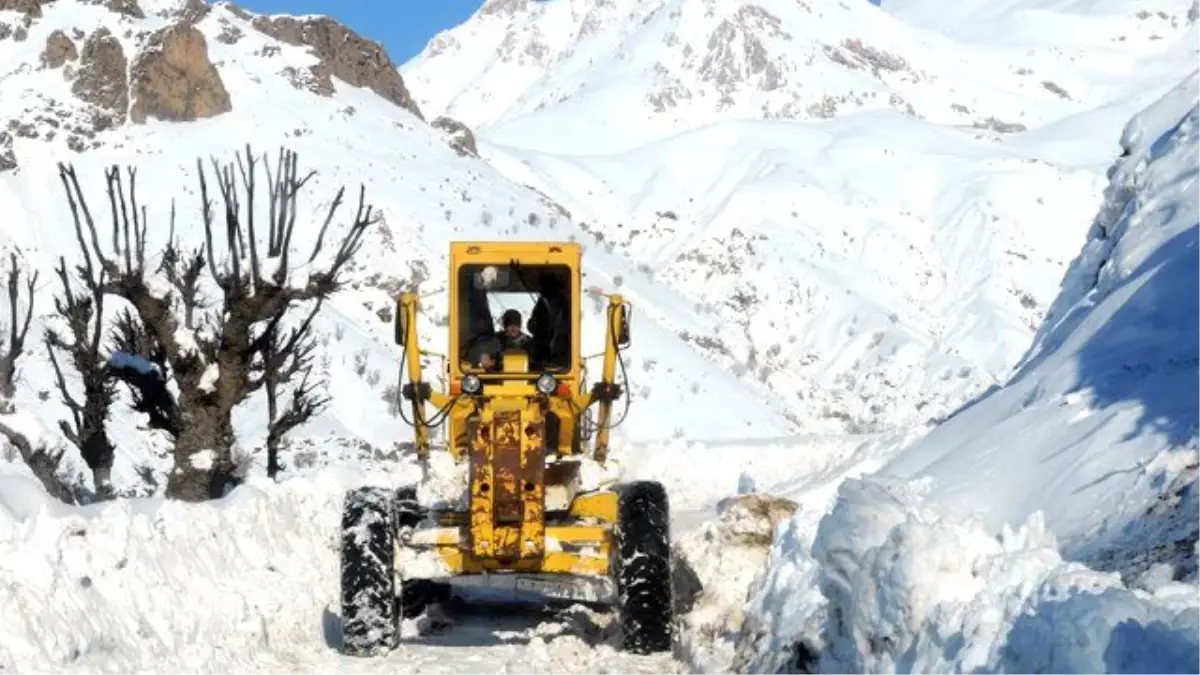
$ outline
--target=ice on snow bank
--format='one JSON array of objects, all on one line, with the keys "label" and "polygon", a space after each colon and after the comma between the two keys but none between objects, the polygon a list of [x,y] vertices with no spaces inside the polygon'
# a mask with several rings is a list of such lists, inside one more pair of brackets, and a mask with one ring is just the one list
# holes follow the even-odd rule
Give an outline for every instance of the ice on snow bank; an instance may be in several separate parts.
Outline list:
[{"label": "ice on snow bank", "polygon": [[1098,572],[1063,560],[1039,513],[1018,529],[1006,528],[996,537],[982,523],[959,519],[926,502],[911,483],[875,477],[848,480],[841,486],[834,510],[823,519],[811,543],[783,535],[777,555],[794,558],[784,574],[777,564],[750,600],[761,636],[743,644],[742,659],[753,673],[791,668],[838,672],[1095,672],[1149,668],[1154,672],[1193,671],[1200,655],[1200,616],[1196,594],[1162,589],[1156,595],[1123,587],[1118,574]]},{"label": "ice on snow bank", "polygon": [[787,499],[761,493],[749,493],[722,500],[717,506],[718,519],[705,522],[675,542],[676,569],[674,573],[676,611],[680,624],[678,651],[693,672],[728,672],[734,656],[735,639],[742,626],[746,593],[756,574],[766,562],[776,527],[795,513],[798,504]]}]

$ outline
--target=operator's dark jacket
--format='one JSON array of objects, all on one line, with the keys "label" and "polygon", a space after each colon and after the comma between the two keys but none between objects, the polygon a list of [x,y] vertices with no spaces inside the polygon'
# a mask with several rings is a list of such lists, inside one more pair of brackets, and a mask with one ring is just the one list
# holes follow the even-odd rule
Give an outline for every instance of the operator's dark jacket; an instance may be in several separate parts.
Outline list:
[{"label": "operator's dark jacket", "polygon": [[543,295],[537,302],[531,313],[528,328],[532,334],[531,359],[541,363],[560,361],[566,355],[569,336],[569,308],[563,298]]}]

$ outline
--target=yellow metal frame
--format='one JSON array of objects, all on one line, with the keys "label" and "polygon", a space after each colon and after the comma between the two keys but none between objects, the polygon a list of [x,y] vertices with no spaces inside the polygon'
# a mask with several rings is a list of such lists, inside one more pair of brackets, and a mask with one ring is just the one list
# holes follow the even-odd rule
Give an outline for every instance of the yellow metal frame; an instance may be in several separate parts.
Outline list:
[{"label": "yellow metal frame", "polygon": [[[423,379],[420,342],[415,331],[420,301],[415,293],[402,293],[397,300],[397,341],[404,348],[418,458],[424,462],[431,450],[426,403],[446,416],[448,448],[457,461],[469,460],[470,504],[466,522],[442,533],[434,547],[455,575],[494,571],[607,574],[617,507],[617,494],[605,491],[576,496],[568,513],[574,519],[598,521],[602,524],[547,525],[545,521],[545,420],[551,412],[559,418],[558,452],[562,455],[574,454],[572,439],[585,410],[597,404],[597,430],[591,456],[602,464],[607,456],[612,399],[602,393],[614,383],[620,341],[627,340],[628,307],[621,295],[609,295],[609,309],[601,378],[595,390],[584,391],[584,361],[581,354],[582,247],[574,242],[451,242],[449,259],[449,342],[445,371],[448,381],[442,391],[436,391]],[[505,358],[503,373],[476,373],[483,382],[485,396],[462,396],[460,383],[465,373],[459,358],[460,318],[458,276],[462,265],[508,265],[514,261],[524,266],[559,265],[569,268],[572,324],[570,368],[552,373],[561,385],[553,396],[537,392],[527,358]],[[547,550],[547,539],[569,544],[589,544],[589,552]]]},{"label": "yellow metal frame", "polygon": [[417,544],[397,542],[397,546],[411,545],[435,550],[451,574],[477,574],[489,572],[546,573],[594,575],[601,578],[608,574],[613,546],[612,529],[617,521],[617,493],[609,490],[579,496],[571,504],[569,515],[573,518],[600,520],[596,525],[549,525],[545,527],[545,538],[558,544],[586,550],[543,550],[540,555],[521,558],[515,561],[504,561],[497,557],[469,549],[472,538],[472,527],[461,525],[441,526],[425,533]]}]

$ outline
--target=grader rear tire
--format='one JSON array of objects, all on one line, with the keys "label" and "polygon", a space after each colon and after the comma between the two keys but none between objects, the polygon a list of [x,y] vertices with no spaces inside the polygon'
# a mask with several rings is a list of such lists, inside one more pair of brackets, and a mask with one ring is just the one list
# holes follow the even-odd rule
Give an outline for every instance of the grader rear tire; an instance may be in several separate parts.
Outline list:
[{"label": "grader rear tire", "polygon": [[374,656],[395,648],[399,635],[399,608],[396,596],[393,570],[395,551],[395,512],[392,494],[384,488],[361,487],[346,492],[343,510],[341,552],[341,611],[344,653],[353,656]]},{"label": "grader rear tire", "polygon": [[669,505],[666,491],[660,483],[652,481],[639,481],[623,485],[619,493],[615,569],[623,650],[641,654],[668,651],[672,648],[674,624],[670,556]]}]

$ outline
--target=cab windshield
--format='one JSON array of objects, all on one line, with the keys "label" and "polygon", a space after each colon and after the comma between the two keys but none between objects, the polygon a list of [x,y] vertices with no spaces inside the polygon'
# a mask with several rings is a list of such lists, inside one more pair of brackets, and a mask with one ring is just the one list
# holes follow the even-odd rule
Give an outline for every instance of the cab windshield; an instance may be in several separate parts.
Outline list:
[{"label": "cab windshield", "polygon": [[493,265],[467,264],[458,269],[458,305],[463,313],[459,318],[458,352],[462,370],[497,372],[503,369],[503,352],[513,350],[527,353],[532,371],[566,371],[571,365],[571,272],[567,265]]}]

